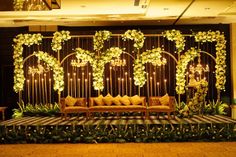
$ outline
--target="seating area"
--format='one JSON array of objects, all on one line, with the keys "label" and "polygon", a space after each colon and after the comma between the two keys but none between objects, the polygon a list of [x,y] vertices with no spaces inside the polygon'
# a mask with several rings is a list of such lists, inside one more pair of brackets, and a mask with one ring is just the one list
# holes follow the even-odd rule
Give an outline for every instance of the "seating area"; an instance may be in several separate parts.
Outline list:
[{"label": "seating area", "polygon": [[[130,97],[126,95],[122,97],[119,95],[115,97],[114,97],[109,94],[108,93],[105,97],[101,95],[97,97],[91,97],[90,96],[89,101],[88,105],[85,98],[74,98],[70,96],[68,96],[65,98],[61,98],[61,106],[60,110],[63,118],[66,118],[69,113],[86,113],[86,118],[87,118],[91,117],[93,113],[97,113],[110,112],[114,113],[131,112],[138,112],[142,113],[143,117],[147,119],[148,117],[149,119],[149,113],[152,112],[161,113],[159,112],[167,113],[168,115],[168,119],[170,119],[170,113],[173,112],[175,119],[175,113],[174,115],[175,109],[175,97],[171,96],[167,94],[162,97],[149,97],[148,104],[146,102],[146,97],[141,97],[137,95]],[[159,118],[159,113],[158,116]]]}]

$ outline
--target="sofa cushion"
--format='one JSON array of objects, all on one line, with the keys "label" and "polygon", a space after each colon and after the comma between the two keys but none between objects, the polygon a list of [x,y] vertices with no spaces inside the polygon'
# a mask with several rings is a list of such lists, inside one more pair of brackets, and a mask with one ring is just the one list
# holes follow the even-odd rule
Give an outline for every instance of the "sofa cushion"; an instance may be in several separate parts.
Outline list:
[{"label": "sofa cushion", "polygon": [[74,106],[80,106],[85,107],[86,106],[86,102],[85,98],[77,98],[76,97],[77,101]]},{"label": "sofa cushion", "polygon": [[138,105],[142,103],[142,99],[137,95],[130,97],[130,101],[132,105]]},{"label": "sofa cushion", "polygon": [[95,98],[94,99],[95,104],[99,106],[103,106],[104,104],[103,99],[103,95],[101,95]]},{"label": "sofa cushion", "polygon": [[121,96],[120,101],[121,103],[127,106],[131,104],[131,103],[128,96],[126,95],[122,97]]},{"label": "sofa cushion", "polygon": [[111,106],[113,102],[113,98],[109,93],[104,97],[102,99],[105,104],[106,105]]},{"label": "sofa cushion", "polygon": [[161,105],[165,106],[169,106],[169,98],[168,94],[166,94],[160,98],[159,99],[159,100],[161,104]]},{"label": "sofa cushion", "polygon": [[65,99],[65,104],[68,106],[74,106],[76,104],[77,100],[77,99],[72,97],[68,95]]},{"label": "sofa cushion", "polygon": [[120,101],[121,96],[119,95],[117,95],[117,96],[112,99],[114,100],[112,100],[114,104],[118,106],[122,105],[122,103]]}]

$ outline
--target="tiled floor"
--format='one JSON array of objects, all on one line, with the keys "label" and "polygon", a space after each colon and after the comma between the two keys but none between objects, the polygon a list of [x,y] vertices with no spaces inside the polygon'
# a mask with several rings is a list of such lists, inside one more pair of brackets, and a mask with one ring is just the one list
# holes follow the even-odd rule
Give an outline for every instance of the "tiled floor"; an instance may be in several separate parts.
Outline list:
[{"label": "tiled floor", "polygon": [[236,142],[219,142],[215,143],[203,142],[198,142],[194,143],[188,142],[183,143],[153,143],[149,144],[145,143],[136,143],[114,144],[26,144],[0,145],[0,157],[236,157]]}]

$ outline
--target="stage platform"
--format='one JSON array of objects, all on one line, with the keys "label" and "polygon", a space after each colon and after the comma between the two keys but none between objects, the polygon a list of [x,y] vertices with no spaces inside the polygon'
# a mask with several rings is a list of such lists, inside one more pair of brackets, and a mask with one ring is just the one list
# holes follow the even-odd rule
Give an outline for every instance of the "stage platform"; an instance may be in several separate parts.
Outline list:
[{"label": "stage platform", "polygon": [[187,118],[179,118],[168,120],[167,117],[160,116],[158,120],[156,116],[150,116],[150,119],[144,119],[140,116],[123,116],[93,117],[89,119],[82,117],[69,117],[65,120],[60,117],[26,117],[8,120],[0,122],[0,133],[1,143],[74,143],[83,142],[88,143],[111,142],[159,142],[166,141],[164,142],[179,141],[235,141],[236,137],[236,120],[234,120],[229,117],[218,115],[211,115],[205,116],[194,115],[193,117]]}]

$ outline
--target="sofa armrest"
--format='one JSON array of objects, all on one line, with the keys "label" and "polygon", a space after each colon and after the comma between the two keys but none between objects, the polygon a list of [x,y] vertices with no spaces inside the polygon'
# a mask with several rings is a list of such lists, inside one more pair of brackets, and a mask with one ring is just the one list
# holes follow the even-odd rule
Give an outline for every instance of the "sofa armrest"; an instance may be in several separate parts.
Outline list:
[{"label": "sofa armrest", "polygon": [[145,106],[146,108],[146,97],[141,97],[142,101],[142,106]]},{"label": "sofa armrest", "polygon": [[90,97],[89,100],[89,107],[93,107],[94,105],[94,97]]},{"label": "sofa armrest", "polygon": [[66,106],[65,102],[65,98],[61,98],[60,101],[60,111],[63,112]]},{"label": "sofa armrest", "polygon": [[175,110],[175,97],[174,96],[170,96],[169,102],[169,106],[170,108]]}]

